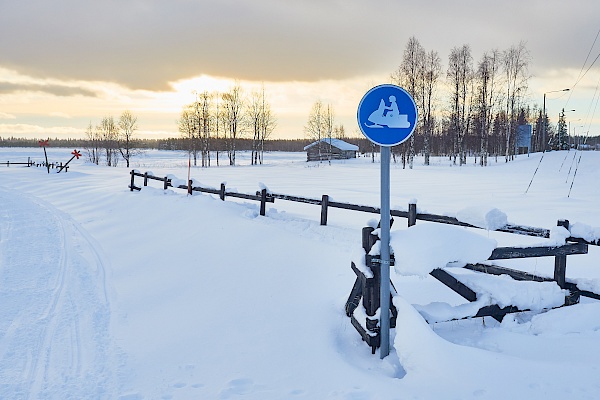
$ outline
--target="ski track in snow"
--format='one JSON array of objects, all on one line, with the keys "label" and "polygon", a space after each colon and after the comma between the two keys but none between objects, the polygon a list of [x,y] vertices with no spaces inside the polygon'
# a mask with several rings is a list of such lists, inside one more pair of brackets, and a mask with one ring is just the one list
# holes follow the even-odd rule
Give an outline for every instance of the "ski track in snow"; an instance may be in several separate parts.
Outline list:
[{"label": "ski track in snow", "polygon": [[105,259],[93,241],[70,217],[38,199],[0,189],[0,320],[0,399],[87,398],[111,397],[115,388],[115,353],[109,334],[110,311],[105,280]]}]

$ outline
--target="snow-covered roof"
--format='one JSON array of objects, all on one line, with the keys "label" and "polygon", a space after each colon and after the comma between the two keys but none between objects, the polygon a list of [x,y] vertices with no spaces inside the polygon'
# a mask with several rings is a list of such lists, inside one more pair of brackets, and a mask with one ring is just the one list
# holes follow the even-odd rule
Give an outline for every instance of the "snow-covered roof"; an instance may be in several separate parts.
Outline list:
[{"label": "snow-covered roof", "polygon": [[[324,138],[320,140],[320,141],[325,143],[330,144],[335,147],[345,151],[358,151],[359,147],[350,143],[344,141],[340,139],[328,138]],[[304,150],[307,150],[312,147],[316,145],[319,141],[314,142],[304,147]]]}]

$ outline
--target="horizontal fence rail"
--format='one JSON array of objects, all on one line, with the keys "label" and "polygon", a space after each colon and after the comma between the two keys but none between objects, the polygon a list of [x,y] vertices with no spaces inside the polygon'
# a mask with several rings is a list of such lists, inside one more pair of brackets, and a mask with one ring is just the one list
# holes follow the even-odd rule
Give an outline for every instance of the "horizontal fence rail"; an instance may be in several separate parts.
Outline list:
[{"label": "horizontal fence rail", "polygon": [[0,162],[0,166],[1,165],[8,167],[18,165],[25,165],[29,167],[34,165],[36,164],[32,161],[30,160],[26,162],[12,162],[8,161],[4,162]]},{"label": "horizontal fence rail", "polygon": [[[266,212],[266,203],[274,203],[275,199],[321,206],[321,214],[320,225],[327,225],[329,208],[335,208],[375,214],[380,214],[380,208],[370,206],[339,202],[330,200],[328,195],[323,195],[321,199],[275,193],[269,193],[265,188],[255,194],[248,194],[231,191],[227,191],[224,183],[221,183],[220,189],[192,186],[192,180],[186,185],[179,185],[174,188],[187,190],[190,195],[193,191],[218,195],[221,200],[231,197],[256,201],[260,201],[260,215],[264,216]],[[409,226],[415,225],[416,220],[460,226],[478,229],[487,229],[458,220],[454,217],[417,212],[416,204],[410,203],[407,211],[401,210],[390,210],[391,216],[408,219]],[[511,224],[507,224],[493,231],[544,238],[550,238],[550,229]],[[142,189],[135,185],[135,177],[143,177],[143,186],[147,186],[149,180],[162,181],[164,190],[173,187],[171,179],[167,176],[163,177],[154,176],[147,172],[143,174],[133,169],[130,173],[131,178],[129,187],[131,191]],[[565,241],[570,242],[600,246],[600,240],[589,241],[579,237],[568,237]],[[568,221],[562,221],[561,225],[568,229]],[[541,255],[532,257],[541,257]]]}]

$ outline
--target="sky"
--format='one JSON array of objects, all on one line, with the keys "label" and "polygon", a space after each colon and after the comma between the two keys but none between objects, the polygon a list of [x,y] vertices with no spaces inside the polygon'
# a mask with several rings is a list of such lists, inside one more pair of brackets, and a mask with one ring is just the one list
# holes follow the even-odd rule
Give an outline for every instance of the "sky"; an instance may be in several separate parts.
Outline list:
[{"label": "sky", "polygon": [[[571,132],[600,136],[600,110],[597,91],[600,80],[600,37],[600,4],[597,0],[551,1],[534,0],[476,1],[469,0],[414,2],[383,0],[377,2],[362,0],[169,0],[54,0],[0,0],[0,137],[82,137],[89,123],[98,124],[105,115],[117,117],[127,109],[138,117],[139,136],[154,138],[178,136],[176,123],[183,106],[194,101],[196,91],[228,91],[237,82],[247,95],[263,86],[278,123],[273,138],[303,138],[305,125],[315,100],[332,105],[338,125],[343,123],[346,133],[359,136],[355,113],[361,98],[371,87],[390,81],[390,74],[399,67],[407,40],[414,35],[427,51],[438,51],[445,74],[450,49],[469,44],[475,64],[487,50],[505,50],[524,41],[530,56],[529,102],[541,106],[545,92],[548,117],[555,123],[562,108],[566,109]],[[571,87],[572,91],[548,93]]]}]

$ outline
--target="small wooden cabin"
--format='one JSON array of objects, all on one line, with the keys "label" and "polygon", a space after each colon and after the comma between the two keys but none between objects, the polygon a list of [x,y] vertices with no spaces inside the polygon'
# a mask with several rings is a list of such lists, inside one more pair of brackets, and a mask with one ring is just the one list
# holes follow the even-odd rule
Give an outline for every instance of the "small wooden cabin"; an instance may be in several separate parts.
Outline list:
[{"label": "small wooden cabin", "polygon": [[328,160],[345,159],[356,158],[356,154],[359,149],[359,147],[350,143],[348,143],[340,139],[324,138],[319,141],[314,142],[303,148],[307,153],[307,161],[319,161]]}]

